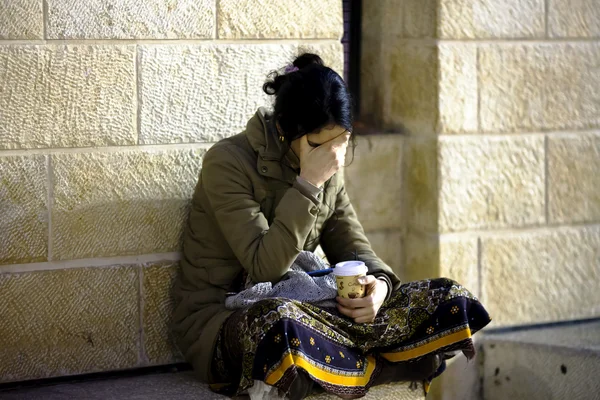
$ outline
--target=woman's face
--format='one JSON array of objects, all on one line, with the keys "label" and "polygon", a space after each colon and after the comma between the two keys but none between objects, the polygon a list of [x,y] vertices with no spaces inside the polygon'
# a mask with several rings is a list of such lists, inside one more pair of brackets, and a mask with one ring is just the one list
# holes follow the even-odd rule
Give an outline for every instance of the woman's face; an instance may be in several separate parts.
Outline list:
[{"label": "woman's face", "polygon": [[310,133],[306,135],[308,143],[313,147],[317,147],[343,134],[347,131],[344,127],[337,125],[333,125],[331,126],[325,127],[316,132]]}]

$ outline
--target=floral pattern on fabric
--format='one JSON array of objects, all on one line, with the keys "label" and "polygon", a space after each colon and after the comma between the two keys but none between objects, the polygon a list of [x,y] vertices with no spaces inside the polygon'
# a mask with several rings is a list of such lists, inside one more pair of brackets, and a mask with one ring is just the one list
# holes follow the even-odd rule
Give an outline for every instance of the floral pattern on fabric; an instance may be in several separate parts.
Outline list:
[{"label": "floral pattern on fabric", "polygon": [[[301,302],[279,298],[263,300],[246,309],[236,312],[236,327],[238,344],[244,351],[241,368],[241,376],[237,389],[238,394],[253,385],[254,380],[261,380],[287,393],[299,369],[304,370],[312,380],[331,393],[341,395],[364,395],[373,384],[383,364],[418,360],[426,356],[460,350],[469,358],[475,354],[471,336],[490,322],[490,317],[475,296],[452,280],[441,278],[405,283],[383,304],[373,324],[357,324],[341,314],[334,308],[322,308]],[[215,362],[219,368],[221,351],[217,349]],[[222,371],[227,371],[226,366],[220,365]]]}]

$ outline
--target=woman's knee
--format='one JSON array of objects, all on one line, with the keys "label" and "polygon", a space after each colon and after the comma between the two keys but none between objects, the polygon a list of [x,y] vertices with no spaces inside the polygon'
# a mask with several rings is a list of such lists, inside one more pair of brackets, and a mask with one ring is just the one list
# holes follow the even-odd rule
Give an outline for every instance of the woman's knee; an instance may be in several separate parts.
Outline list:
[{"label": "woman's knee", "polygon": [[269,322],[273,323],[282,319],[290,317],[294,312],[294,309],[297,307],[293,300],[282,298],[271,298],[262,300],[252,305],[248,312],[248,315],[257,318],[266,318]]}]

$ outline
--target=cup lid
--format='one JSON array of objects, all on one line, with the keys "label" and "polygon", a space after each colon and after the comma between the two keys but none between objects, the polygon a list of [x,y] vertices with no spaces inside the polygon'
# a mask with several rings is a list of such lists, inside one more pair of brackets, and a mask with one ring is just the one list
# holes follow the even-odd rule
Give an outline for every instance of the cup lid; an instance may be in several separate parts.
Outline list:
[{"label": "cup lid", "polygon": [[333,275],[344,276],[351,276],[355,275],[366,274],[368,270],[364,262],[360,261],[345,261],[336,264],[333,270]]}]

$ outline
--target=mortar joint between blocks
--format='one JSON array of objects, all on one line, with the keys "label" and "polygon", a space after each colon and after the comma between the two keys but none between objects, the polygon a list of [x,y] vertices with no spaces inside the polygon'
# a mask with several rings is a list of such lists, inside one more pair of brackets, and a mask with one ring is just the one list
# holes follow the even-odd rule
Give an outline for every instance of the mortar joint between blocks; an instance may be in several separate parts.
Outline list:
[{"label": "mortar joint between blocks", "polygon": [[143,314],[144,308],[144,295],[143,290],[144,264],[137,265],[139,269],[138,276],[138,314],[139,317],[138,321],[139,325],[138,346],[138,362],[139,366],[143,366],[148,364],[148,360],[147,355],[145,350],[144,339],[144,318]]},{"label": "mortar joint between blocks", "polygon": [[48,234],[47,243],[47,260],[52,261],[54,256],[53,251],[53,235],[52,216],[52,212],[54,199],[54,177],[53,170],[52,157],[49,153],[46,157],[46,171],[47,193],[47,211]]}]

